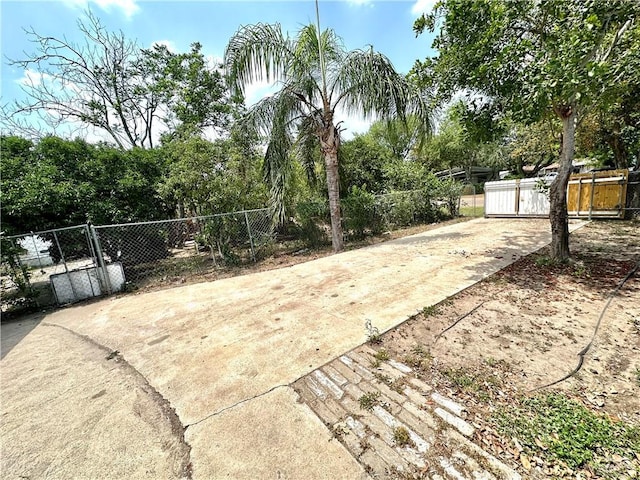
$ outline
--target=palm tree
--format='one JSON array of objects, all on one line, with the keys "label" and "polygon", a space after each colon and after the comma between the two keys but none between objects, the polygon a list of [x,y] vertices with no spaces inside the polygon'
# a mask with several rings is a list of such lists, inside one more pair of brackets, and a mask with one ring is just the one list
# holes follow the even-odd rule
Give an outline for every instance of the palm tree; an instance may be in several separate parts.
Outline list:
[{"label": "palm tree", "polygon": [[283,35],[280,25],[259,24],[242,27],[231,38],[225,52],[224,61],[230,86],[234,94],[244,95],[245,86],[258,81],[277,82],[281,87],[277,93],[260,101],[247,112],[248,122],[269,138],[265,158],[265,174],[271,183],[272,198],[280,208],[279,215],[284,215],[282,203],[284,186],[290,152],[296,153],[303,163],[309,165],[312,150],[319,144],[325,167],[330,211],[333,249],[337,252],[343,249],[339,194],[338,153],[340,145],[340,122],[336,123],[336,112],[338,108],[349,114],[361,114],[368,118],[395,119],[404,120],[408,114],[420,119],[417,127],[423,137],[431,131],[426,102],[403,76],[397,73],[388,58],[372,49],[346,51],[340,38],[330,28],[321,32],[318,21],[318,28],[313,24],[303,27],[293,39]]}]

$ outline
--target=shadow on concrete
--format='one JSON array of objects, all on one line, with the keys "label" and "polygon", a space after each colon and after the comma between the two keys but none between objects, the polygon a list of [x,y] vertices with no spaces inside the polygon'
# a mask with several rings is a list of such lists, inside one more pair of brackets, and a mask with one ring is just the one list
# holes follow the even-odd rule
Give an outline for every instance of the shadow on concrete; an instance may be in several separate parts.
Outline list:
[{"label": "shadow on concrete", "polygon": [[473,274],[470,278],[475,281],[479,281],[515,262],[517,260],[538,251],[548,245],[548,243],[541,244],[529,235],[521,235],[511,236],[501,238],[500,241],[505,241],[507,245],[487,254],[487,260],[464,268],[473,272]]},{"label": "shadow on concrete", "polygon": [[37,313],[4,322],[1,323],[0,328],[0,359],[4,359],[7,354],[16,346],[34,329],[39,325],[46,315],[45,313]]}]

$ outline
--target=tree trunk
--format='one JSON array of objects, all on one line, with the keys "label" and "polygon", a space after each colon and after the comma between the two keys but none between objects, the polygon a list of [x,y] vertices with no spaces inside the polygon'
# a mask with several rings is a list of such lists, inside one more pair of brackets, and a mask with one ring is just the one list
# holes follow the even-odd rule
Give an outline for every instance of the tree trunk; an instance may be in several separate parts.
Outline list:
[{"label": "tree trunk", "polygon": [[329,122],[320,139],[321,148],[325,163],[331,223],[332,240],[332,244],[334,252],[339,252],[344,249],[343,232],[342,228],[339,189],[338,151],[339,147],[339,134],[334,127],[332,122]]},{"label": "tree trunk", "polygon": [[554,261],[567,261],[570,255],[569,244],[569,238],[568,219],[566,197],[568,180],[571,173],[575,146],[575,136],[577,116],[575,106],[566,106],[554,109],[563,122],[562,148],[557,176],[550,186],[550,220],[552,236],[551,249],[551,256]]}]

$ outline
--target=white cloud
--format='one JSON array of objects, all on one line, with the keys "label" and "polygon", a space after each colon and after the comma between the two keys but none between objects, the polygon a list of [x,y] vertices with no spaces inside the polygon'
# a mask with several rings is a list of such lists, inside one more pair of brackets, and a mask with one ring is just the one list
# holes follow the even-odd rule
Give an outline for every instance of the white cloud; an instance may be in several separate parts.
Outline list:
[{"label": "white cloud", "polygon": [[345,1],[349,4],[358,6],[363,5],[369,5],[373,6],[373,0],[347,0]]},{"label": "white cloud", "polygon": [[41,84],[46,80],[50,80],[51,77],[45,74],[29,69],[24,69],[23,76],[15,80],[16,83],[22,86],[31,87],[35,87]]},{"label": "white cloud", "polygon": [[59,77],[46,73],[39,72],[31,69],[24,69],[22,77],[21,77],[13,81],[28,90],[43,86],[49,93],[58,92],[61,94],[72,92],[80,92],[81,88],[75,83],[67,81],[64,81]]},{"label": "white cloud", "polygon": [[418,16],[423,14],[427,14],[431,12],[437,0],[417,0],[414,4],[411,9],[411,14]]},{"label": "white cloud", "polygon": [[108,12],[112,10],[113,8],[120,9],[126,18],[129,19],[141,9],[138,4],[138,0],[63,0],[63,3],[72,8],[85,9],[91,5],[89,4],[95,4],[103,10]]}]

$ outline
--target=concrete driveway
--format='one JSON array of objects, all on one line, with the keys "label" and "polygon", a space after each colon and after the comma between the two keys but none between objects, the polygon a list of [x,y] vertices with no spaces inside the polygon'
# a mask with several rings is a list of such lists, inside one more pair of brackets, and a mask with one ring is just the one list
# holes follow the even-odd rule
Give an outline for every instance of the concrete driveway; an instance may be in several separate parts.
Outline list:
[{"label": "concrete driveway", "polygon": [[[136,420],[134,401],[124,398],[134,384],[148,389],[146,400],[165,415],[164,431],[142,430],[144,442],[158,435],[165,440],[160,445],[177,461],[157,467],[173,474],[201,478],[366,478],[365,472],[306,406],[299,403],[290,383],[367,340],[364,324],[367,319],[382,332],[399,324],[424,307],[439,302],[550,242],[548,220],[477,219],[282,269],[160,291],[108,299],[55,312],[33,322],[24,336],[16,327],[5,345],[5,328],[3,324],[2,399],[3,477],[30,474],[28,460],[35,455],[54,463],[38,446],[44,439],[10,450],[6,445],[25,441],[30,424],[32,437],[66,438],[79,432],[41,413],[15,407],[35,393],[27,388],[28,379],[45,379],[49,362],[65,365],[68,378],[85,377],[92,364],[61,358],[76,350],[95,350],[93,362],[102,365],[102,377],[90,380],[96,384],[89,393],[69,387],[62,393],[55,383],[43,395],[75,396],[103,391],[102,400],[120,401],[120,418]],[[89,435],[90,442],[136,442],[134,433],[124,439],[112,430],[120,428],[115,422],[104,424],[101,436]],[[98,478],[102,471],[93,472],[90,454],[76,468]],[[141,443],[140,462],[153,462],[154,450]],[[127,368],[111,371],[102,364],[116,360]],[[48,469],[49,477],[67,477],[64,470]],[[170,427],[177,418],[184,429],[184,436]],[[44,340],[64,335],[64,345]],[[158,478],[141,471],[139,477]],[[131,451],[120,449],[122,456],[132,455]],[[108,386],[118,374],[117,385]]]}]

